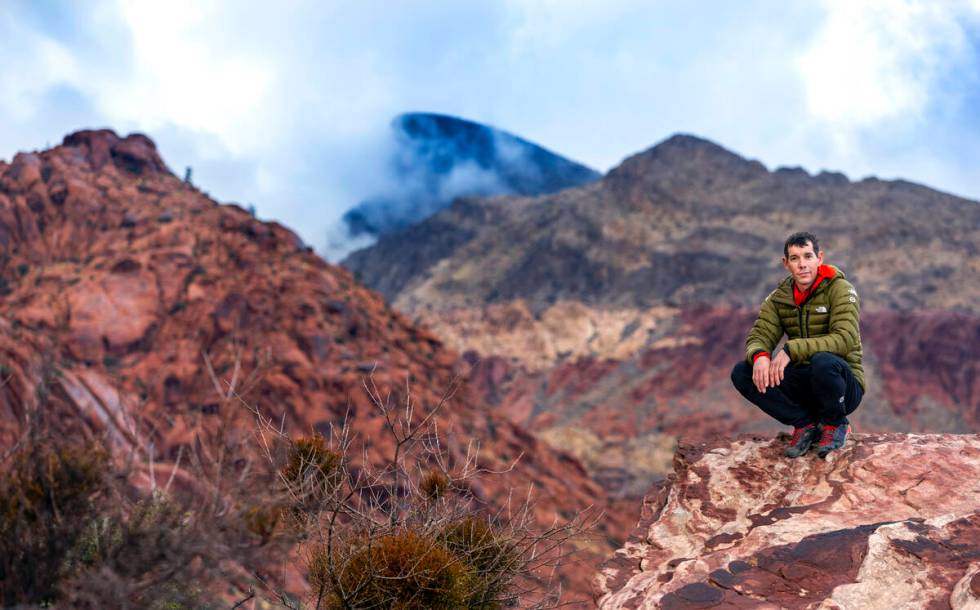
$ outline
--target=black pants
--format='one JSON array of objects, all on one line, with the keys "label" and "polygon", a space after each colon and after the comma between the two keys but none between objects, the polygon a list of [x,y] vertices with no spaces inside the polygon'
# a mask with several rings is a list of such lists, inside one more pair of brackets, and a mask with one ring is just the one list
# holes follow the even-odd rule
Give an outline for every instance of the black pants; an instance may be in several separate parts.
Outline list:
[{"label": "black pants", "polygon": [[747,399],[772,417],[784,424],[796,427],[802,427],[812,423],[839,425],[847,421],[846,416],[857,408],[863,397],[863,390],[845,361],[837,355],[826,352],[818,352],[813,357],[809,365],[796,366],[790,365],[786,367],[783,380],[778,386],[767,388],[765,394],[759,392],[752,381],[752,365],[743,360],[734,367],[731,376],[735,388]]}]

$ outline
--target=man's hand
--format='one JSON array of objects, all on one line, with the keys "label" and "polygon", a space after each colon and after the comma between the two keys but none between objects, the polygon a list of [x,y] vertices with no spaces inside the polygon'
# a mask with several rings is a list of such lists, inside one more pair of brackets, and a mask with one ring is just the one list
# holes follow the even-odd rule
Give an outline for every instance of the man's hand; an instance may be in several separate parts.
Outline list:
[{"label": "man's hand", "polygon": [[752,377],[755,386],[759,392],[765,394],[766,388],[770,386],[771,377],[770,368],[770,359],[766,356],[761,356],[754,361]]},{"label": "man's hand", "polygon": [[775,358],[771,362],[769,366],[769,372],[771,384],[774,387],[779,385],[783,379],[786,366],[790,363],[790,358],[784,350],[780,350]]}]

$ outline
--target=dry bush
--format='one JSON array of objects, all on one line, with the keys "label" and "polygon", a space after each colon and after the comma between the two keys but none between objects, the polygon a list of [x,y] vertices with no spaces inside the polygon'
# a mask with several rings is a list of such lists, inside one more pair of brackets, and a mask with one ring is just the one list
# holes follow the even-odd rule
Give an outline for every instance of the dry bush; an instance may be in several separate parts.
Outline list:
[{"label": "dry bush", "polygon": [[46,604],[57,598],[59,583],[73,572],[83,545],[86,532],[93,526],[107,497],[111,492],[107,466],[108,454],[101,446],[94,444],[58,446],[53,439],[32,435],[12,457],[0,480],[0,597],[5,607],[20,604]]},{"label": "dry bush", "polygon": [[527,565],[526,558],[513,532],[508,532],[502,527],[479,515],[468,515],[448,523],[438,537],[441,544],[468,565],[473,576],[473,580],[467,607],[474,608],[496,608],[502,602],[510,603],[513,599],[512,587],[515,579]]},{"label": "dry bush", "polygon": [[[282,559],[296,537],[278,532],[278,506],[286,506],[286,499],[276,494],[278,473],[246,447],[251,431],[232,420],[235,408],[213,426],[202,426],[192,446],[180,449],[176,463],[160,471],[154,444],[128,429],[123,436],[137,440],[130,445],[115,444],[110,452],[108,440],[98,438],[78,443],[60,427],[59,405],[40,401],[29,412],[22,438],[4,458],[0,481],[0,595],[3,606],[34,605],[81,608],[165,608],[169,610],[228,607],[231,596],[243,597],[249,589],[265,582],[264,567]],[[171,472],[169,479],[157,481],[156,472]]]},{"label": "dry bush", "polygon": [[[152,443],[130,430],[135,442],[127,455],[111,454],[104,443],[57,444],[33,424],[15,452],[5,455],[0,491],[0,600],[4,605],[35,604],[81,608],[144,608],[173,610],[240,606],[256,598],[293,609],[456,608],[487,610],[515,606],[552,608],[561,592],[545,579],[545,590],[530,595],[528,574],[552,568],[561,556],[562,544],[585,529],[582,520],[536,529],[530,498],[495,510],[465,492],[474,477],[495,476],[477,464],[477,443],[448,443],[448,434],[438,429],[436,415],[455,392],[455,381],[438,404],[418,411],[408,387],[402,404],[393,405],[368,378],[364,384],[394,444],[390,457],[374,463],[346,425],[327,434],[293,438],[244,398],[262,371],[242,375],[239,354],[227,379],[221,379],[206,355],[205,361],[220,402],[217,418],[199,425],[193,446],[182,446],[164,472],[170,472],[168,481],[155,480],[159,457]],[[307,599],[297,600],[285,590],[283,573],[291,568],[304,573],[313,590]],[[150,488],[133,483],[150,477]],[[465,454],[446,449],[467,446]],[[296,544],[303,559],[296,563]]]},{"label": "dry bush", "polygon": [[[407,387],[403,404],[393,406],[368,377],[364,387],[386,423],[385,431],[393,441],[393,453],[379,464],[371,462],[364,447],[359,451],[349,427],[341,427],[327,438],[317,435],[293,439],[257,408],[242,401],[255,418],[267,459],[278,466],[279,485],[289,502],[289,513],[295,526],[307,541],[305,572],[314,592],[306,602],[314,609],[415,608],[464,608],[490,610],[522,604],[526,607],[555,607],[561,594],[557,586],[530,596],[528,573],[543,574],[548,587],[547,572],[562,556],[562,544],[586,530],[585,518],[540,530],[534,526],[531,498],[495,511],[463,492],[473,477],[501,474],[486,471],[475,461],[480,447],[470,441],[466,455],[452,459],[445,434],[438,429],[436,415],[454,393],[455,385],[431,408],[418,412]],[[306,606],[281,595],[281,603],[297,610]]]},{"label": "dry bush", "polygon": [[418,489],[422,496],[431,502],[435,502],[444,497],[449,490],[451,482],[447,474],[439,470],[431,469],[422,475],[418,485]]},{"label": "dry bush", "polygon": [[433,538],[408,530],[403,530],[381,535],[362,536],[348,544],[345,560],[335,556],[331,562],[324,547],[316,548],[309,559],[309,577],[312,585],[323,593],[318,605],[333,610],[351,607],[372,608],[453,610],[468,607],[468,599],[471,589],[472,572],[457,557]]}]

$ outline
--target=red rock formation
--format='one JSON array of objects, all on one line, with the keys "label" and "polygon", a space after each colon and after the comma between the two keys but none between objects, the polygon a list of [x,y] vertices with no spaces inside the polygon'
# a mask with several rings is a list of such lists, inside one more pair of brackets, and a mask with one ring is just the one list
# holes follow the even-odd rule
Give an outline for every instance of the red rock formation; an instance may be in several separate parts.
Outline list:
[{"label": "red rock formation", "polygon": [[[209,354],[220,377],[227,380],[237,359],[245,375],[261,369],[262,375],[243,397],[294,433],[327,432],[346,417],[374,460],[391,454],[392,440],[381,433],[382,420],[361,386],[369,372],[397,404],[405,399],[406,381],[420,410],[434,406],[458,374],[458,356],[430,332],[413,325],[342,268],[326,264],[285,227],[255,219],[237,205],[220,205],[169,172],[149,139],[138,134],[123,138],[104,130],[75,133],[53,150],[17,155],[9,165],[0,164],[0,358],[5,383],[0,389],[0,447],[12,444],[30,409],[41,409],[68,434],[108,434],[119,446],[153,446],[157,462],[172,460],[202,426],[215,426],[221,403],[207,374],[203,354]],[[471,490],[481,500],[497,507],[508,500],[508,490],[534,484],[540,523],[550,525],[556,514],[571,515],[587,506],[607,507],[606,496],[574,459],[543,444],[508,419],[487,409],[477,395],[464,385],[445,410],[442,421],[451,453],[460,458],[470,440],[481,441],[481,464],[499,470],[523,454],[513,473],[475,480]],[[561,574],[568,590],[587,595],[590,564],[569,563]],[[620,510],[601,525],[603,541],[621,539],[631,517]],[[587,550],[583,556],[597,558],[612,547],[604,542]]]},{"label": "red rock formation", "polygon": [[980,565],[980,435],[854,435],[847,446],[824,461],[810,455],[793,461],[782,456],[783,441],[745,437],[735,441],[682,447],[675,456],[675,472],[645,499],[641,521],[628,542],[602,568],[594,584],[599,608],[846,608],[878,609],[915,608],[975,608],[980,606],[980,594],[974,587]]}]

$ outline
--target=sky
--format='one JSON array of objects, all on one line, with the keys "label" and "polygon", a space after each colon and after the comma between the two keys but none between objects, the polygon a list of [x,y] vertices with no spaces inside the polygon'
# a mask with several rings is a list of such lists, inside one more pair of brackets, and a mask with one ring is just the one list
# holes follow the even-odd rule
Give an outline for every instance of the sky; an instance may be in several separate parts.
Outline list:
[{"label": "sky", "polygon": [[9,161],[16,152],[47,148],[77,129],[96,127],[149,134],[176,175],[192,166],[194,183],[219,201],[254,205],[260,218],[282,222],[333,261],[350,249],[336,240],[339,217],[377,186],[389,145],[389,120],[405,111],[439,112],[491,124],[602,171],[678,132],[696,134],[769,166],[841,171],[856,181],[868,176],[906,179],[980,201],[980,0],[672,1],[661,0],[321,1],[173,0],[169,2],[8,0],[0,1],[0,159]]}]

